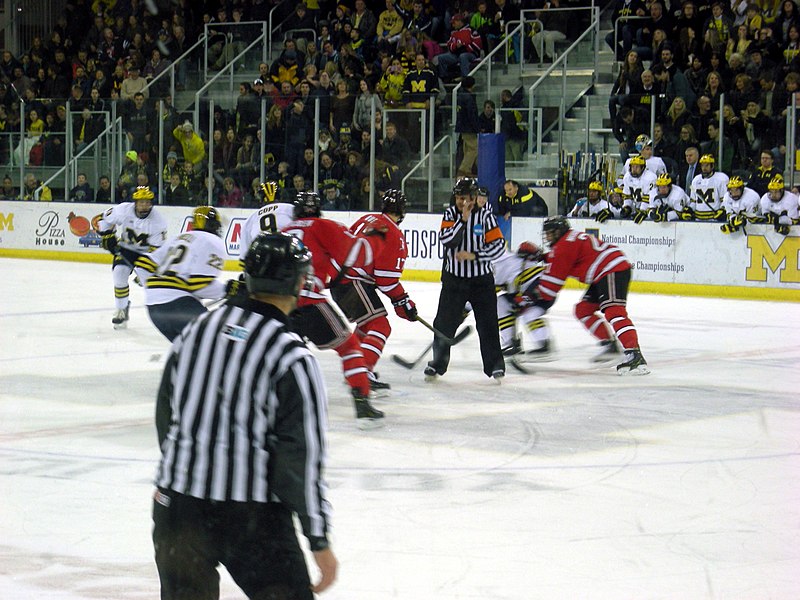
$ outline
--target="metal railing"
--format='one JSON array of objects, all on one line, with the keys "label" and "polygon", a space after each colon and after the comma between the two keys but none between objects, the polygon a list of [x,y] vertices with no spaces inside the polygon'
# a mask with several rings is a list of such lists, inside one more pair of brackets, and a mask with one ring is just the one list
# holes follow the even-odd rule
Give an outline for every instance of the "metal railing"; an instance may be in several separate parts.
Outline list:
[{"label": "metal railing", "polygon": [[259,44],[266,42],[266,35],[264,32],[248,45],[238,54],[224,67],[201,87],[196,91],[195,96],[193,114],[193,122],[195,131],[200,131],[200,104],[202,95],[215,83],[223,76],[227,74],[229,81],[228,91],[232,92],[234,87],[234,74],[236,65],[248,52]]},{"label": "metal railing", "polygon": [[[247,50],[251,49],[260,40],[264,41],[262,52],[261,61],[266,63],[268,56],[268,48],[271,38],[271,33],[266,22],[255,21],[251,22],[229,23],[205,23],[204,30],[203,75],[205,80],[209,80],[209,43],[216,39],[215,35],[223,35],[225,39],[221,54],[217,59],[225,59],[226,64],[220,67],[220,72],[227,70],[232,65],[236,65],[245,55]],[[235,55],[231,56],[226,47],[233,44],[245,45],[252,35],[244,35],[241,40],[235,40],[233,32],[236,29],[255,31],[261,29],[261,34],[243,50],[238,52],[234,49]],[[218,77],[214,75],[210,80],[214,80]]]},{"label": "metal railing", "polygon": [[205,33],[199,37],[197,41],[193,44],[171,63],[167,69],[150,80],[145,87],[150,93],[155,84],[164,77],[169,76],[170,80],[169,95],[173,100],[174,105],[176,81],[176,69],[180,69],[184,63],[182,61],[188,60],[190,55],[202,44],[206,42]]},{"label": "metal railing", "polygon": [[[551,79],[551,75],[555,73],[557,69],[561,68],[561,95],[557,121],[547,127],[543,127],[543,135],[557,126],[559,134],[559,144],[558,149],[559,155],[563,148],[563,134],[565,114],[568,109],[582,94],[571,99],[567,99],[567,74],[570,55],[588,38],[593,36],[594,46],[594,60],[595,64],[590,76],[592,85],[596,82],[597,74],[597,63],[599,52],[599,8],[592,7],[593,16],[590,25],[540,76],[528,89],[528,106],[535,107],[535,92]],[[532,127],[534,123],[530,123],[528,127]]]},{"label": "metal railing", "polygon": [[267,54],[269,62],[272,62],[273,58],[272,42],[274,33],[282,26],[286,19],[273,26],[273,16],[276,11],[289,2],[293,2],[293,0],[281,0],[270,10],[268,18],[268,32],[267,45],[268,47]]},{"label": "metal railing", "polygon": [[[430,166],[433,160],[433,156],[436,151],[446,143],[449,142],[449,137],[445,136],[438,141],[428,153],[424,155],[420,161],[415,164],[403,178],[401,181],[401,189],[405,194],[406,186],[411,177],[416,171],[424,166]],[[428,207],[429,213],[433,211],[432,195],[429,193],[428,200]],[[448,161],[449,167],[449,180],[452,181],[453,177],[453,172],[452,161]],[[431,182],[433,181],[429,178]]]}]

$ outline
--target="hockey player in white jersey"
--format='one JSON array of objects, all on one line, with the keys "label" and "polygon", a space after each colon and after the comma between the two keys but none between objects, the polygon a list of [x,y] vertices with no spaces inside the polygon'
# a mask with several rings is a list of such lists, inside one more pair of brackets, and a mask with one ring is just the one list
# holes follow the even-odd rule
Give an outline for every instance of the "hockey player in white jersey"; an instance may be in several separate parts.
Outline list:
[{"label": "hockey player in white jersey", "polygon": [[223,269],[226,250],[220,235],[222,223],[219,211],[215,207],[201,206],[194,209],[192,217],[192,229],[175,237],[152,253],[140,257],[135,263],[136,271],[145,288],[145,299],[150,319],[156,327],[168,340],[173,341],[188,323],[207,310],[201,299],[220,299],[226,295],[226,284],[216,279]]},{"label": "hockey player in white jersey", "polygon": [[163,245],[167,238],[167,220],[153,208],[154,193],[148,188],[141,185],[134,191],[131,202],[122,203],[107,210],[100,219],[97,227],[100,234],[102,247],[114,255],[112,268],[115,298],[115,311],[111,322],[115,329],[124,328],[129,318],[129,280],[135,261],[144,254],[150,252]]},{"label": "hockey player in white jersey", "polygon": [[649,209],[651,196],[655,191],[655,184],[657,177],[653,172],[645,169],[645,159],[639,155],[629,159],[629,170],[624,174],[622,183],[623,195],[623,207],[621,213],[622,218],[632,217],[636,223],[641,223],[646,217]]},{"label": "hockey player in white jersey", "polygon": [[602,223],[611,218],[619,218],[620,212],[620,208],[612,207],[606,199],[602,197],[603,191],[602,183],[598,181],[591,181],[588,186],[586,197],[578,199],[578,200],[573,208],[567,216],[579,218],[593,218],[598,222]]},{"label": "hockey player in white jersey", "polygon": [[758,193],[746,186],[740,176],[732,176],[728,182],[727,191],[723,198],[722,206],[725,211],[727,221],[719,227],[724,234],[733,233],[744,227],[749,219],[753,219],[758,214],[760,199]]},{"label": "hockey player in white jersey", "polygon": [[[657,176],[667,173],[667,167],[663,160],[659,157],[653,155],[653,148],[652,141],[646,134],[642,134],[637,137],[634,145],[639,155],[645,160],[645,168]],[[623,173],[629,172],[630,157],[626,161],[623,168]]]},{"label": "hockey player in white jersey", "polygon": [[775,226],[775,231],[782,235],[788,235],[792,224],[798,223],[798,205],[799,201],[797,195],[785,189],[785,183],[782,176],[777,175],[768,183],[768,192],[762,196],[759,206],[758,215],[753,222],[771,224]]},{"label": "hockey player in white jersey", "polygon": [[649,216],[654,222],[675,221],[680,220],[680,216],[689,204],[689,198],[686,193],[680,186],[673,184],[672,177],[668,174],[664,173],[657,178],[656,183],[656,192],[651,201],[651,207],[649,212]]},{"label": "hockey player in white jersey", "polygon": [[520,362],[543,361],[551,360],[550,328],[544,318],[545,310],[524,300],[532,294],[524,295],[525,290],[535,290],[540,277],[546,266],[543,261],[544,253],[532,242],[522,242],[515,254],[508,251],[492,263],[496,288],[501,292],[497,299],[497,308],[501,347],[504,355]]},{"label": "hockey player in white jersey", "polygon": [[251,243],[260,233],[276,233],[281,231],[293,221],[294,203],[275,202],[278,186],[277,182],[267,181],[260,186],[263,194],[265,205],[260,208],[248,217],[242,228],[240,243],[240,253],[239,257],[240,265],[244,265],[244,260]]},{"label": "hockey player in white jersey", "polygon": [[683,220],[695,220],[702,221],[725,220],[725,212],[722,206],[722,202],[727,190],[728,177],[725,173],[715,171],[715,157],[710,154],[705,154],[699,159],[701,174],[695,176],[690,186],[690,210],[681,216]]}]

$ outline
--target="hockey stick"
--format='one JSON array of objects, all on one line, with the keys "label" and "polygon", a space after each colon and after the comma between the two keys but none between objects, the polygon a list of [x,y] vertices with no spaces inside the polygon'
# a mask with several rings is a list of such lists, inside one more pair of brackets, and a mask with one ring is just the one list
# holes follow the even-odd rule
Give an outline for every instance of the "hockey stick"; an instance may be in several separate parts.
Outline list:
[{"label": "hockey stick", "polygon": [[[410,361],[403,358],[395,354],[390,357],[394,362],[407,369],[412,370],[419,364],[433,347],[433,343],[430,343],[418,357]],[[458,344],[470,334],[472,330],[470,326],[465,326],[453,339],[452,345]]]},{"label": "hockey stick", "polygon": [[440,331],[421,317],[418,315],[416,320],[422,324],[428,329],[432,332],[443,341],[450,345],[454,345],[456,339],[451,338]]}]

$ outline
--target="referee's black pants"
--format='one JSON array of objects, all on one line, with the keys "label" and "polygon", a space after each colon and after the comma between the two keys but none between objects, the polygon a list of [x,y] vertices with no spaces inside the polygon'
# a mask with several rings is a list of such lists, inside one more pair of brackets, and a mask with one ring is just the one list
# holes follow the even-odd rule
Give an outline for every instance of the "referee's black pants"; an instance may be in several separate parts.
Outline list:
[{"label": "referee's black pants", "polygon": [[153,504],[153,540],[161,590],[161,600],[220,600],[218,564],[224,565],[233,579],[250,600],[313,600],[306,562],[294,528],[291,511],[282,504],[247,502],[212,502],[160,489],[156,492]]},{"label": "referee's black pants", "polygon": [[[468,300],[472,306],[479,340],[484,373],[490,377],[497,370],[506,371],[500,345],[494,278],[492,274],[469,278],[459,278],[443,270],[442,283],[437,312],[433,325],[437,329],[449,337],[453,337],[462,321],[465,304]],[[427,364],[443,375],[447,370],[450,358],[450,346],[435,336],[433,348],[433,360]]]}]

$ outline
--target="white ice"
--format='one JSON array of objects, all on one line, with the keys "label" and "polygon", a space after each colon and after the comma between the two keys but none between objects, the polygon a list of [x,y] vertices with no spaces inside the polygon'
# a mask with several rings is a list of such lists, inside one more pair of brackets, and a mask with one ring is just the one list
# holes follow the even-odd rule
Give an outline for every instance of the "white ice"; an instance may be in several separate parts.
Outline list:
[{"label": "white ice", "polygon": [[[559,358],[527,376],[510,371],[499,387],[481,373],[475,334],[454,349],[450,371],[435,384],[423,383],[422,367],[408,372],[389,360],[390,353],[415,358],[431,340],[423,326],[391,317],[394,331],[378,371],[393,387],[391,397],[375,403],[387,413],[387,428],[370,432],[357,431],[336,354],[318,352],[330,391],[330,499],[335,510],[333,543],[340,562],[339,580],[322,600],[663,599],[791,599],[800,597],[800,394],[800,304],[632,295],[628,306],[653,374],[643,377],[619,378],[612,368],[593,369],[587,361],[596,348],[571,313],[580,292],[567,289],[549,314]],[[106,265],[2,259],[0,305],[0,599],[151,599],[159,596],[150,538],[151,481],[158,455],[153,419],[154,398],[168,345],[147,319],[140,289],[133,287],[130,328],[115,332],[111,325],[113,298],[110,270]],[[407,285],[424,318],[434,319],[439,285],[411,282]],[[222,598],[244,597],[227,576],[223,575]]]}]

